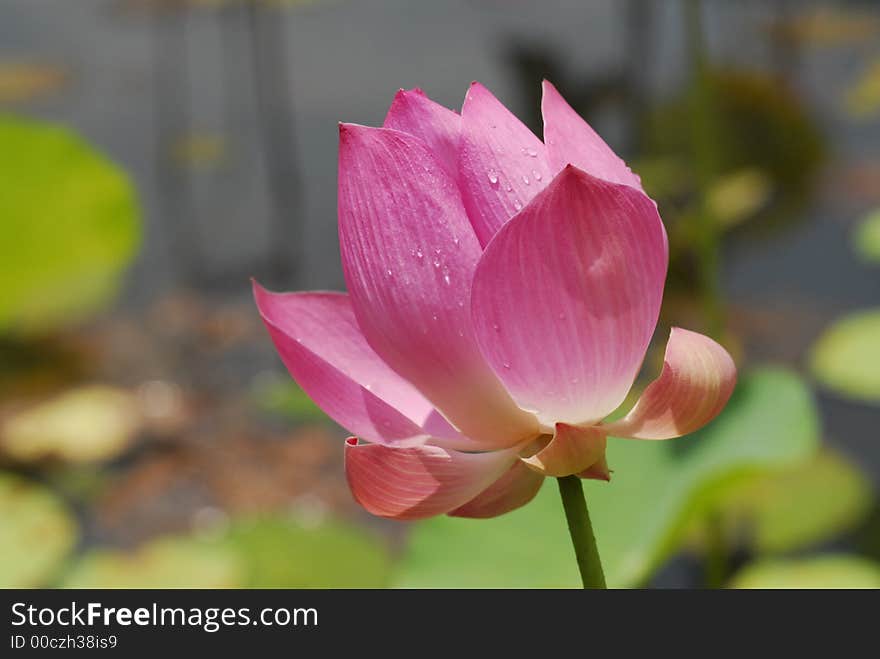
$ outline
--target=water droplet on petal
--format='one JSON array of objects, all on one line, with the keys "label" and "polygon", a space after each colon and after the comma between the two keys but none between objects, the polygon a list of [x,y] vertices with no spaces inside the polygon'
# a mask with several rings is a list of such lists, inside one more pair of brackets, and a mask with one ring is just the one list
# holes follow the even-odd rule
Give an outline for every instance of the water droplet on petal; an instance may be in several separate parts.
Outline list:
[{"label": "water droplet on petal", "polygon": [[432,261],[433,265],[435,268],[439,268],[441,264],[440,260],[436,258],[435,257]]},{"label": "water droplet on petal", "polygon": [[500,325],[499,325],[496,323],[492,325],[493,329],[497,332],[500,332]]},{"label": "water droplet on petal", "polygon": [[386,269],[386,276],[388,277],[392,277],[393,275],[393,274],[392,270],[388,269],[387,271]]},{"label": "water droplet on petal", "polygon": [[451,283],[450,275],[447,273],[445,274],[444,274],[443,278],[446,285],[450,285]]},{"label": "water droplet on petal", "polygon": [[513,203],[515,210],[519,211],[520,210],[522,209],[522,205],[518,200],[514,200],[514,203]]},{"label": "water droplet on petal", "polygon": [[415,255],[420,259],[424,257],[423,252],[419,249],[417,249],[415,253]]},{"label": "water droplet on petal", "polygon": [[510,363],[506,362],[503,362],[502,365],[505,369],[510,369],[511,367]]},{"label": "water droplet on petal", "polygon": [[488,179],[491,185],[497,185],[499,181],[498,176],[498,175],[494,170],[490,170],[487,174]]},{"label": "water droplet on petal", "polygon": [[535,170],[534,169],[532,173],[534,178],[537,182],[542,180],[542,175],[539,171]]},{"label": "water droplet on petal", "polygon": [[528,176],[527,175],[523,175],[522,179],[525,184],[528,185],[530,184],[530,180]]}]

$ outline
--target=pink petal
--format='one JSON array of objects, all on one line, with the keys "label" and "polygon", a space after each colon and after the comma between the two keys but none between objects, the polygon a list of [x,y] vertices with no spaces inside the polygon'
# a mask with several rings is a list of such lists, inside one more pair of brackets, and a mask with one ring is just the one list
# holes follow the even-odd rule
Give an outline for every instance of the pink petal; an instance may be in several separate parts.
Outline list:
[{"label": "pink petal", "polygon": [[481,453],[465,453],[429,445],[406,448],[391,448],[377,444],[358,444],[357,439],[351,438],[346,442],[345,463],[348,483],[354,497],[365,509],[375,515],[402,520],[415,520],[443,514],[462,506],[482,492],[507,471],[516,459],[516,453],[510,450]]},{"label": "pink petal", "polygon": [[476,497],[464,505],[450,512],[450,516],[473,518],[488,518],[498,516],[516,509],[528,503],[535,497],[544,481],[544,477],[526,466],[521,461],[517,461],[504,475]]},{"label": "pink petal", "polygon": [[412,386],[391,370],[368,346],[356,323],[348,296],[341,293],[297,293],[277,294],[267,291],[254,281],[254,295],[263,320],[282,359],[292,376],[309,396],[332,418],[345,428],[373,442],[392,444],[423,443],[427,437],[422,425],[429,420],[436,431],[433,406]]},{"label": "pink petal", "polygon": [[606,455],[603,453],[602,457],[597,462],[587,469],[578,474],[579,478],[598,480],[609,482],[611,479],[611,471],[608,465]]},{"label": "pink petal", "polygon": [[582,472],[590,468],[605,457],[606,434],[595,427],[582,428],[557,422],[554,436],[550,443],[532,457],[521,459],[524,463],[537,472],[545,476],[560,477]]},{"label": "pink petal", "polygon": [[625,186],[608,183],[569,166],[516,217],[499,231],[486,249],[474,275],[471,308],[482,353],[521,407],[535,411],[546,426],[560,421],[582,426],[597,422],[622,403],[640,367],[658,318],[667,264],[666,235],[654,203],[643,194]]},{"label": "pink petal", "polygon": [[458,189],[421,140],[394,130],[342,125],[340,134],[339,193],[339,231],[343,268],[355,316],[367,341],[384,362],[423,393],[461,432],[486,448],[512,446],[535,433],[536,419],[517,407],[482,358],[475,341],[469,306],[471,281],[481,250],[462,206]]},{"label": "pink petal", "polygon": [[544,122],[544,138],[547,145],[548,159],[555,172],[559,171],[569,163],[594,176],[612,182],[628,185],[642,191],[640,180],[589,125],[575,112],[551,83],[545,80],[543,84],[542,111]]},{"label": "pink petal", "polygon": [[407,133],[424,141],[430,150],[452,179],[456,180],[458,176],[458,146],[460,130],[460,118],[458,114],[431,100],[420,90],[415,89],[407,91],[401,89],[396,95],[384,121],[383,127]]},{"label": "pink petal", "polygon": [[461,118],[461,135],[459,158],[460,184],[465,207],[481,244],[485,246],[500,227],[518,212],[542,189],[548,184],[553,175],[543,143],[483,86],[476,82],[471,85],[464,101]]},{"label": "pink petal", "polygon": [[732,393],[736,382],[736,367],[728,352],[716,342],[701,334],[673,327],[666,348],[664,365],[660,376],[647,387],[629,414],[622,419],[602,426],[605,431],[615,436],[645,439],[667,439],[681,436],[698,430],[721,412]]}]

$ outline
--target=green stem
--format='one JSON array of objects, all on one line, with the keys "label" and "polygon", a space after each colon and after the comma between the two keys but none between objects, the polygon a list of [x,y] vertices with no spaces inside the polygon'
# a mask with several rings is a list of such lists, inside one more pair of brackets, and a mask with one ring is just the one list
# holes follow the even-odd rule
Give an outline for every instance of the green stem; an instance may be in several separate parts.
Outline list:
[{"label": "green stem", "polygon": [[603,589],[607,587],[583,491],[581,480],[578,476],[572,475],[557,479],[570,534],[584,589]]}]

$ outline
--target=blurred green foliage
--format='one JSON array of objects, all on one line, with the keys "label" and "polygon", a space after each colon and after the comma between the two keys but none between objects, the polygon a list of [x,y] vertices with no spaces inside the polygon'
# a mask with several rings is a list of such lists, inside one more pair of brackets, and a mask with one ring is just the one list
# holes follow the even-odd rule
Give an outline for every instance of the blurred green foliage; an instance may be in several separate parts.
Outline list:
[{"label": "blurred green foliage", "polygon": [[169,537],[155,540],[132,552],[99,549],[89,552],[75,563],[62,581],[62,586],[69,588],[227,588],[239,586],[242,582],[242,568],[234,552],[226,546],[215,546],[187,537]]},{"label": "blurred green foliage", "polygon": [[150,588],[186,587],[197,588],[377,588],[387,585],[390,572],[390,556],[383,543],[369,532],[338,520],[322,520],[309,524],[290,516],[264,515],[255,517],[234,518],[227,528],[211,533],[158,538],[133,551],[95,549],[73,562],[61,584],[68,588],[107,587]]},{"label": "blurred green foliage", "polygon": [[53,578],[62,562],[73,548],[78,536],[76,523],[65,505],[44,486],[10,473],[0,471],[0,588],[23,588],[44,585]]},{"label": "blurred green foliage", "polygon": [[[755,554],[768,554],[790,552],[830,540],[852,529],[866,517],[872,507],[873,491],[867,477],[849,460],[830,450],[824,449],[808,460],[776,470],[770,470],[735,482],[720,496],[717,508],[725,538],[732,544],[745,545]],[[695,531],[701,544],[705,544],[705,525],[699,523]]]},{"label": "blurred green foliage", "polygon": [[822,334],[813,346],[810,353],[810,366],[813,374],[819,382],[837,394],[860,401],[875,404],[880,403],[880,309],[870,309],[853,313],[837,320]]},{"label": "blurred green foliage", "polygon": [[329,419],[326,415],[311,399],[286,373],[280,376],[261,379],[252,387],[251,395],[258,407],[267,412],[284,417],[289,420],[297,422],[320,421]]},{"label": "blurred green foliage", "polygon": [[237,552],[245,568],[244,586],[256,588],[378,588],[388,585],[390,571],[390,557],[384,545],[373,535],[357,527],[338,521],[323,521],[317,524],[306,524],[289,517],[264,516],[236,520],[222,542]]},{"label": "blurred green foliage", "polygon": [[852,240],[856,252],[865,262],[872,263],[880,263],[880,209],[875,209],[861,220],[853,234]]},{"label": "blurred green foliage", "polygon": [[734,588],[782,589],[801,588],[811,589],[820,588],[854,588],[873,589],[880,588],[880,565],[859,557],[844,555],[826,555],[813,558],[782,560],[769,560],[750,565],[737,574],[729,585]]},{"label": "blurred green foliage", "polygon": [[[684,541],[688,526],[701,516],[715,510],[730,484],[768,469],[801,462],[815,452],[818,442],[818,419],[811,393],[796,375],[783,369],[763,368],[743,377],[725,411],[712,424],[688,437],[667,442],[657,442],[610,439],[607,457],[613,473],[611,483],[585,482],[585,490],[608,583],[615,588],[642,584]],[[410,537],[408,550],[396,576],[396,583],[403,586],[484,587],[517,587],[576,586],[579,582],[556,485],[549,481],[531,504],[504,516],[488,520],[472,520],[441,517],[417,524]]]},{"label": "blurred green foliage", "polygon": [[79,320],[105,303],[116,291],[119,277],[136,252],[140,236],[139,214],[133,190],[125,173],[71,132],[58,126],[7,116],[0,116],[0,214],[4,238],[0,245],[0,331],[17,333],[44,331]]},{"label": "blurred green foliage", "polygon": [[[706,83],[715,111],[712,116],[712,153],[718,181],[713,192],[721,206],[719,220],[726,225],[738,224],[748,219],[756,228],[774,226],[797,218],[813,192],[815,178],[825,157],[825,144],[819,129],[792,90],[780,80],[761,72],[716,71],[707,73]],[[691,213],[698,185],[698,174],[692,164],[692,147],[691,108],[686,94],[658,108],[647,116],[642,147],[645,159],[633,163],[634,170],[641,174],[646,191],[657,200],[663,211]]]}]

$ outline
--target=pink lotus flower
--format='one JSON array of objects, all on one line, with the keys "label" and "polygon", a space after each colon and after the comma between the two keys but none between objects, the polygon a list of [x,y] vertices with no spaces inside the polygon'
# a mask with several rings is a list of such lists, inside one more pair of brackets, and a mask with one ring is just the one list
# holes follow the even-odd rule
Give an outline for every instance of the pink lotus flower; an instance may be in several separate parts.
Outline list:
[{"label": "pink lotus flower", "polygon": [[341,253],[348,294],[324,292],[273,294],[255,285],[256,300],[271,337],[292,376],[326,413],[356,436],[346,441],[346,475],[355,499],[373,514],[398,519],[418,519],[445,513],[467,517],[494,517],[532,500],[546,475],[607,479],[606,436],[664,440],[692,432],[713,419],[725,405],[735,385],[736,369],[728,353],[709,337],[674,328],[667,343],[664,368],[625,417],[609,424],[602,420],[623,402],[639,371],[658,319],[668,259],[667,237],[655,203],[643,192],[639,180],[550,84],[543,83],[543,143],[482,86],[475,82],[468,92],[460,115],[429,100],[420,90],[399,91],[381,128],[340,124],[338,213]]}]

